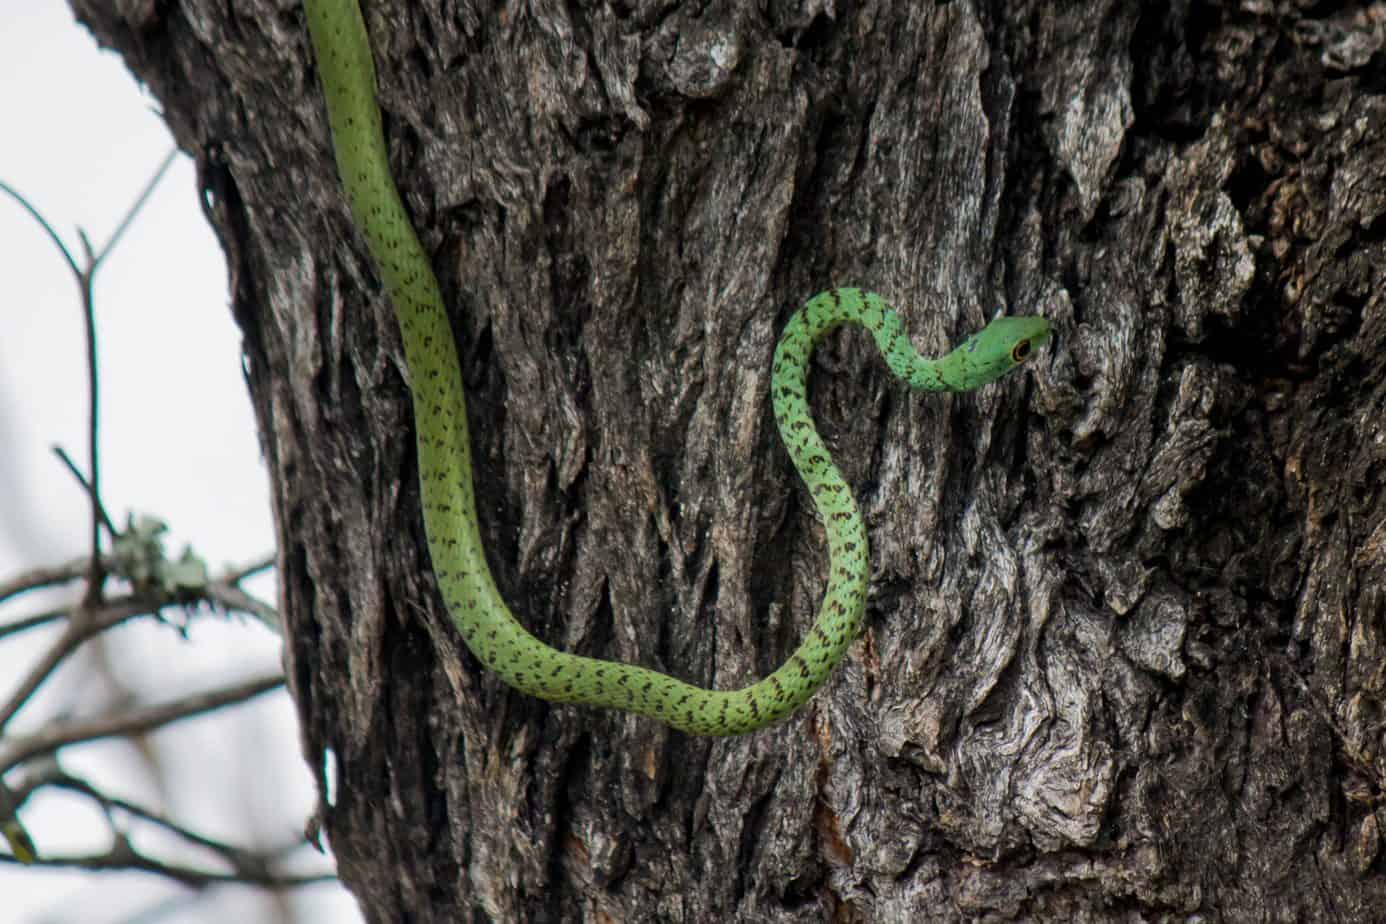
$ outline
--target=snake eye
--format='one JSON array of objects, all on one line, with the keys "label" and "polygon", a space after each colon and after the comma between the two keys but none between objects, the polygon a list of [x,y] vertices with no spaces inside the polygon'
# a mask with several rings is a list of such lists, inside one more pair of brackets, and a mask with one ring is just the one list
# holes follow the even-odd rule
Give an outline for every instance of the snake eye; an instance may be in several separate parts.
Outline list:
[{"label": "snake eye", "polygon": [[1032,347],[1030,339],[1025,339],[1016,343],[1012,348],[1010,355],[1012,360],[1017,364],[1021,363],[1030,355]]}]

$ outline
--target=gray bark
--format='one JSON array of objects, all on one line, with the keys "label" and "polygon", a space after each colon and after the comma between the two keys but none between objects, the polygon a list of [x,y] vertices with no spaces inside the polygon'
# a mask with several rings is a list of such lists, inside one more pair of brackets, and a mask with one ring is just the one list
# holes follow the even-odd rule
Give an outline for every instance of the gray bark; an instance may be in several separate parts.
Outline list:
[{"label": "gray bark", "polygon": [[821,531],[776,439],[765,393],[774,336],[799,301],[829,285],[861,284],[895,300],[919,344],[939,351],[1003,305],[1049,316],[1059,336],[1030,372],[965,397],[906,396],[856,333],[834,337],[813,378],[816,419],[863,505],[874,549],[865,637],[811,705],[780,727],[725,742],[688,738],[638,718],[542,703],[504,689],[461,647],[432,586],[419,517],[408,400],[397,333],[339,193],[300,10],[294,2],[72,3],[152,89],[183,148],[199,160],[209,216],[228,253],[235,310],[275,491],[288,664],[310,766],[334,751],[340,780],[324,820],[344,879],[372,921],[1374,920],[1386,903],[1381,841],[1386,429],[1386,121],[1379,8],[1309,21],[1296,4],[892,2],[366,3],[395,173],[450,299],[467,379],[484,530],[501,590],[532,631],[566,650],[639,662],[722,688],[752,681],[785,657],[812,620],[826,567]]}]

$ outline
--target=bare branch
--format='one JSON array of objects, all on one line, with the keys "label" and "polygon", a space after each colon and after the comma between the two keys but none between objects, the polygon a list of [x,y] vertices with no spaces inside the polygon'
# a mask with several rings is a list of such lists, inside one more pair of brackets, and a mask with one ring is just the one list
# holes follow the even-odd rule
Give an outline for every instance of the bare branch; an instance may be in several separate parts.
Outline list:
[{"label": "bare branch", "polygon": [[[248,566],[230,569],[224,578],[208,582],[200,595],[192,599],[173,593],[152,597],[146,594],[103,603],[95,608],[59,609],[24,618],[0,627],[0,638],[71,616],[69,624],[34,666],[0,710],[1,731],[61,662],[86,641],[98,634],[136,616],[157,613],[169,605],[187,606],[205,602],[229,611],[248,613],[278,635],[282,631],[276,609],[238,587],[234,580],[260,566],[258,561]],[[87,565],[86,559],[69,562],[56,568],[31,570],[0,586],[0,602],[20,593],[80,578]],[[110,563],[103,562],[103,569],[109,569]]]},{"label": "bare branch", "polygon": [[[274,556],[269,554],[243,565],[229,567],[222,576],[209,582],[200,599],[229,611],[242,611],[254,617],[276,633],[280,632],[278,612],[273,607],[240,588],[239,583],[247,577],[274,566]],[[57,586],[84,577],[88,568],[88,559],[80,558],[59,565],[30,569],[0,583],[0,605],[12,598],[31,591]],[[0,639],[67,617],[71,611],[67,608],[61,608],[20,618],[13,622],[0,625]],[[155,600],[145,599],[144,605],[151,613],[169,605],[197,602],[169,596]],[[103,564],[108,571],[114,565],[108,561]]]},{"label": "bare branch", "polygon": [[60,565],[35,568],[22,572],[6,581],[0,581],[0,604],[10,598],[31,591],[59,585],[80,578],[85,574],[88,562],[83,557]]},{"label": "bare branch", "polygon": [[58,665],[73,651],[88,639],[135,616],[156,611],[159,607],[147,600],[137,600],[132,598],[126,601],[107,604],[87,613],[87,618],[72,619],[64,632],[33,667],[0,711],[0,732]]},{"label": "bare branch", "polygon": [[298,840],[279,848],[252,851],[226,843],[194,831],[144,806],[116,797],[109,796],[84,779],[71,775],[52,762],[45,770],[28,778],[17,795],[23,800],[39,789],[50,786],[82,794],[95,801],[109,818],[114,811],[119,811],[165,830],[190,844],[210,851],[220,856],[231,867],[239,872],[252,868],[267,869],[274,861],[307,845],[306,841]]},{"label": "bare branch", "polygon": [[56,722],[31,735],[12,739],[0,754],[0,772],[31,758],[50,753],[65,746],[109,737],[144,734],[171,723],[249,699],[280,687],[284,682],[282,672],[249,680],[221,689],[194,694],[166,703],[129,710],[120,714],[90,719]]}]

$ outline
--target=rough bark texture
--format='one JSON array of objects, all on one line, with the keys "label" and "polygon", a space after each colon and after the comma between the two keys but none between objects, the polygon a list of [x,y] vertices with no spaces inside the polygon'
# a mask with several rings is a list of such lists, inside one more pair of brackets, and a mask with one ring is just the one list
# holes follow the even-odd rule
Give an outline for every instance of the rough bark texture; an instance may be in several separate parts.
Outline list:
[{"label": "rough bark texture", "polygon": [[182,146],[201,163],[208,213],[225,246],[276,498],[288,659],[310,764],[335,751],[340,780],[325,822],[345,880],[372,921],[1379,920],[1386,902],[1381,853],[1386,543],[1386,108],[1382,5],[1339,13],[1292,3],[932,3],[828,0],[585,3],[367,2],[395,171],[452,303],[469,389],[484,524],[502,591],[537,634],[569,650],[636,661],[719,687],[747,683],[783,658],[811,620],[825,570],[821,533],[774,436],[765,390],[774,336],[796,303],[831,284],[865,285],[896,299],[919,344],[941,348],[1004,304],[1051,317],[1060,337],[1030,373],[964,398],[906,397],[855,334],[823,350],[814,383],[817,419],[863,503],[873,543],[873,588],[865,637],[812,705],[781,727],[737,740],[698,741],[625,716],[546,705],[500,688],[458,644],[428,576],[398,338],[339,193],[300,10],[292,1],[72,2],[82,18],[151,86]]}]

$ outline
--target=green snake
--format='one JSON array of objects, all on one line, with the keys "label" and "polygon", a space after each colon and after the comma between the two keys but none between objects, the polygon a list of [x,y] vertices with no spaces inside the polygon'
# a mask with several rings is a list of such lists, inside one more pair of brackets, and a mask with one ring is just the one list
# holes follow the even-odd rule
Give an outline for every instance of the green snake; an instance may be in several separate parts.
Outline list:
[{"label": "green snake", "polygon": [[1049,337],[1049,323],[1041,317],[999,317],[940,360],[923,359],[911,346],[897,315],[879,296],[847,287],[813,296],[787,323],[774,354],[771,396],[780,435],[825,527],[831,560],[828,584],[816,621],[795,652],[773,673],[741,690],[707,690],[640,666],[562,653],[535,638],[512,615],[491,577],[478,524],[463,383],[454,339],[439,284],[403,206],[390,171],[377,101],[374,62],[358,0],[303,0],[324,95],[337,166],[355,224],[362,234],[398,319],[412,392],[423,516],[433,571],[452,620],[476,658],[514,689],[547,700],[631,711],[694,734],[731,735],[758,730],[794,712],[820,687],[858,633],[864,611],[869,559],[867,536],[855,500],[814,426],[805,393],[813,346],[838,325],[857,324],[869,330],[892,373],[916,389],[966,391],[993,381],[1025,361]]}]

